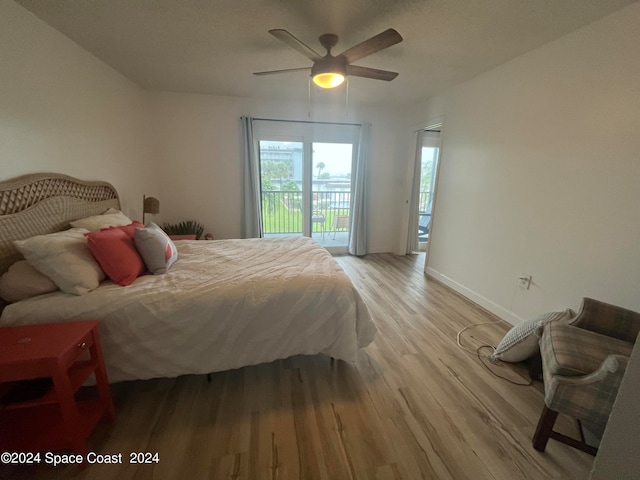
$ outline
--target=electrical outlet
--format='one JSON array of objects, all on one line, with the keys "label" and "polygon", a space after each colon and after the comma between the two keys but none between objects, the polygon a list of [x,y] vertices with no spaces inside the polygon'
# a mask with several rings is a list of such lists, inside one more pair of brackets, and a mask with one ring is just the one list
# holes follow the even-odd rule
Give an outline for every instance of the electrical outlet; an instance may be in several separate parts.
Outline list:
[{"label": "electrical outlet", "polygon": [[518,278],[518,283],[519,287],[525,290],[529,290],[532,280],[532,276],[527,274],[521,274]]}]

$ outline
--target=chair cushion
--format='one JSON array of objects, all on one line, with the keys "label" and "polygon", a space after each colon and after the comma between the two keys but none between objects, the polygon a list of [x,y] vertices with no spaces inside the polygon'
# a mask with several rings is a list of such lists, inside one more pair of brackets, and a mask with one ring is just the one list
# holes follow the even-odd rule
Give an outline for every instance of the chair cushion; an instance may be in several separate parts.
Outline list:
[{"label": "chair cushion", "polygon": [[543,361],[543,367],[548,374],[568,376],[577,376],[591,373],[598,369],[608,355],[615,354],[630,356],[633,347],[633,343],[600,334],[578,327],[549,322],[545,327],[540,343],[541,354]]}]

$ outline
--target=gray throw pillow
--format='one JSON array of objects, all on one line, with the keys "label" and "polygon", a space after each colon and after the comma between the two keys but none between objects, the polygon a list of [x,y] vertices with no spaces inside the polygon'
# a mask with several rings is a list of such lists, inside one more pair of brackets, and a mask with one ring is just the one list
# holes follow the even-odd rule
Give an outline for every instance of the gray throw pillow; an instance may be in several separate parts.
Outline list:
[{"label": "gray throw pillow", "polygon": [[551,312],[543,314],[531,320],[522,323],[510,329],[498,345],[494,353],[489,359],[495,364],[499,360],[510,362],[516,362],[523,361],[536,354],[539,350],[539,346],[538,342],[545,324],[557,321],[568,321],[573,318],[574,313],[571,309],[567,309],[561,312]]},{"label": "gray throw pillow", "polygon": [[144,228],[136,228],[134,235],[134,239],[135,245],[143,260],[148,270],[154,274],[163,274],[167,272],[171,266],[178,258],[178,252],[174,243],[160,227],[150,221]]}]

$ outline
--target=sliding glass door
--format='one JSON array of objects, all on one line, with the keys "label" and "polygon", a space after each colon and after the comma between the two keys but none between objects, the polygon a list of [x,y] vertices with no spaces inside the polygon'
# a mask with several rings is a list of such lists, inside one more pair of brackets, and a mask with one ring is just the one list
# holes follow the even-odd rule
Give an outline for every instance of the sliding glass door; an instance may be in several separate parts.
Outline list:
[{"label": "sliding glass door", "polygon": [[258,129],[255,135],[259,157],[261,188],[262,228],[265,237],[300,235],[312,237],[331,251],[337,253],[345,252],[348,244],[351,209],[351,175],[356,138],[355,129],[349,126],[339,128],[288,122],[281,122]]},{"label": "sliding glass door", "polygon": [[349,143],[329,143],[313,142],[311,152],[311,164],[313,168],[312,180],[311,225],[312,237],[324,245],[329,246],[348,246],[349,227],[351,210],[351,176],[353,149],[353,145]]},{"label": "sliding glass door", "polygon": [[295,141],[259,140],[259,159],[260,163],[262,214],[263,231],[266,236],[302,235],[304,222],[303,191],[304,186],[303,175],[303,143]]}]

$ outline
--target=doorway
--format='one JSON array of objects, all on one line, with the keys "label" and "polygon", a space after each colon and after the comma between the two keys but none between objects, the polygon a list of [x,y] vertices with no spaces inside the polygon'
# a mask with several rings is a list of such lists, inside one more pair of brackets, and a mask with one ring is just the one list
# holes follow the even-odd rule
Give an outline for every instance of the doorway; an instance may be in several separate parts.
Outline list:
[{"label": "doorway", "polygon": [[437,177],[439,168],[440,150],[440,139],[441,133],[439,128],[433,127],[428,129],[422,129],[415,131],[416,139],[415,153],[411,176],[411,193],[407,200],[409,205],[408,230],[406,230],[406,248],[405,253],[409,254],[413,252],[424,251],[428,253],[429,239],[431,238],[434,220],[436,195]]},{"label": "doorway", "polygon": [[433,212],[433,204],[440,147],[440,131],[436,130],[430,130],[423,132],[422,143],[419,154],[420,156],[420,185],[418,201],[418,242],[420,251],[424,251],[428,242]]}]

